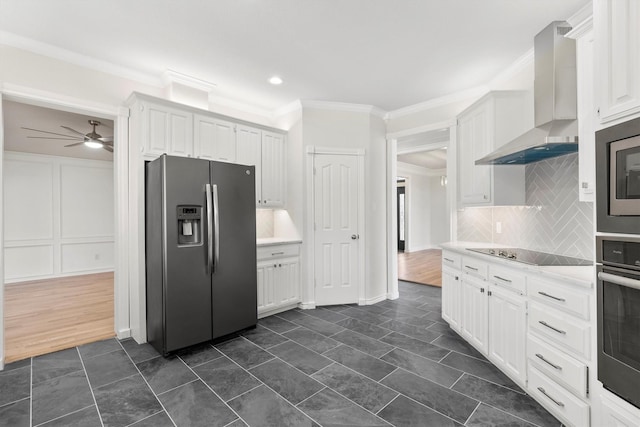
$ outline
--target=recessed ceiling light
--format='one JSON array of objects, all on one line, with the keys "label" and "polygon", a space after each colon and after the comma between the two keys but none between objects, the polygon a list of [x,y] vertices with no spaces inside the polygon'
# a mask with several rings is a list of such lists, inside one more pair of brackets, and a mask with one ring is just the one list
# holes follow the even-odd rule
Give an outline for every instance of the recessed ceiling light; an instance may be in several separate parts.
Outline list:
[{"label": "recessed ceiling light", "polygon": [[279,85],[283,83],[283,79],[278,76],[273,76],[268,80],[270,84],[275,85]]}]

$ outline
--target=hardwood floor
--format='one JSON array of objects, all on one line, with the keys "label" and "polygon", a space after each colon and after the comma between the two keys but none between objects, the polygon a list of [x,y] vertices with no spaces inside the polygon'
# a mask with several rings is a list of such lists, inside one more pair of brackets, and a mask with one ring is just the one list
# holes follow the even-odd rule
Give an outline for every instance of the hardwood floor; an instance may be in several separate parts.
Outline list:
[{"label": "hardwood floor", "polygon": [[398,253],[398,276],[399,280],[441,287],[442,283],[441,261],[442,251],[437,248],[409,253]]},{"label": "hardwood floor", "polygon": [[5,285],[5,363],[56,351],[107,338],[114,337],[114,297],[113,272],[25,282]]}]

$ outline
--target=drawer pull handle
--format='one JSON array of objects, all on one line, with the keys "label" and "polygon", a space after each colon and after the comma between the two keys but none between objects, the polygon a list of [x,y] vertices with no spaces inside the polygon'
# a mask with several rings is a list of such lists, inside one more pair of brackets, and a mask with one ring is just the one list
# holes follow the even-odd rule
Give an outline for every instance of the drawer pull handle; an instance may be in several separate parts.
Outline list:
[{"label": "drawer pull handle", "polygon": [[539,323],[548,328],[556,332],[564,335],[565,333],[566,335],[566,331],[561,330],[554,327],[550,325],[544,321],[539,321]]},{"label": "drawer pull handle", "polygon": [[285,253],[283,252],[277,252],[270,254],[273,256],[279,255],[283,255]]},{"label": "drawer pull handle", "polygon": [[446,261],[452,263],[454,263],[454,260],[450,259],[445,257],[446,258],[442,258]]},{"label": "drawer pull handle", "polygon": [[536,388],[545,396],[558,406],[563,407],[565,406],[564,403],[555,399],[548,394],[547,393],[544,388],[540,387]]},{"label": "drawer pull handle", "polygon": [[544,292],[539,291],[538,294],[539,294],[546,297],[556,300],[560,302],[564,302],[567,301],[563,298],[556,297],[552,295],[548,294]]},{"label": "drawer pull handle", "polygon": [[537,357],[543,361],[557,370],[562,370],[562,367],[553,363],[548,360],[542,355],[538,353],[536,353],[536,357]]},{"label": "drawer pull handle", "polygon": [[472,266],[465,265],[465,268],[467,268],[474,271],[478,271],[478,268],[470,267]]},{"label": "drawer pull handle", "polygon": [[496,275],[492,276],[497,279],[508,283],[512,283],[512,280],[506,279],[499,276],[494,276]]}]

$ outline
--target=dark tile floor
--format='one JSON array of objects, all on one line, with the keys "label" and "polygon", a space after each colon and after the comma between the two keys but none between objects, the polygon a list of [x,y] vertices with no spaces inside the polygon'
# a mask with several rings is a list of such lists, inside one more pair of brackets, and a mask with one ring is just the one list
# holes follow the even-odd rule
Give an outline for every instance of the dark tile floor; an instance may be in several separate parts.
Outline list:
[{"label": "dark tile floor", "polygon": [[245,426],[341,426],[461,426],[507,425],[512,426],[557,426],[561,424],[497,369],[450,330],[440,317],[441,289],[400,282],[400,299],[369,306],[334,306],[309,310],[293,310],[260,320],[256,329],[214,346],[206,344],[167,358],[160,357],[148,344],[139,345],[132,340],[106,340],[11,364],[0,373],[0,426]]}]

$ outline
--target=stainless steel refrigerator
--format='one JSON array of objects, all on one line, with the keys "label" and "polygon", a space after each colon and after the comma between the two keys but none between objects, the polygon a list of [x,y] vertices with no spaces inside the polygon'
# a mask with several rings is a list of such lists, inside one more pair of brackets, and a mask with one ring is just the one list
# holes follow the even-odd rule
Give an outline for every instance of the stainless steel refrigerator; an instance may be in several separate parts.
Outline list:
[{"label": "stainless steel refrigerator", "polygon": [[163,355],[176,350],[224,336],[257,325],[257,293],[255,187],[254,167],[197,159],[163,155],[146,165],[146,279],[147,341]]}]

